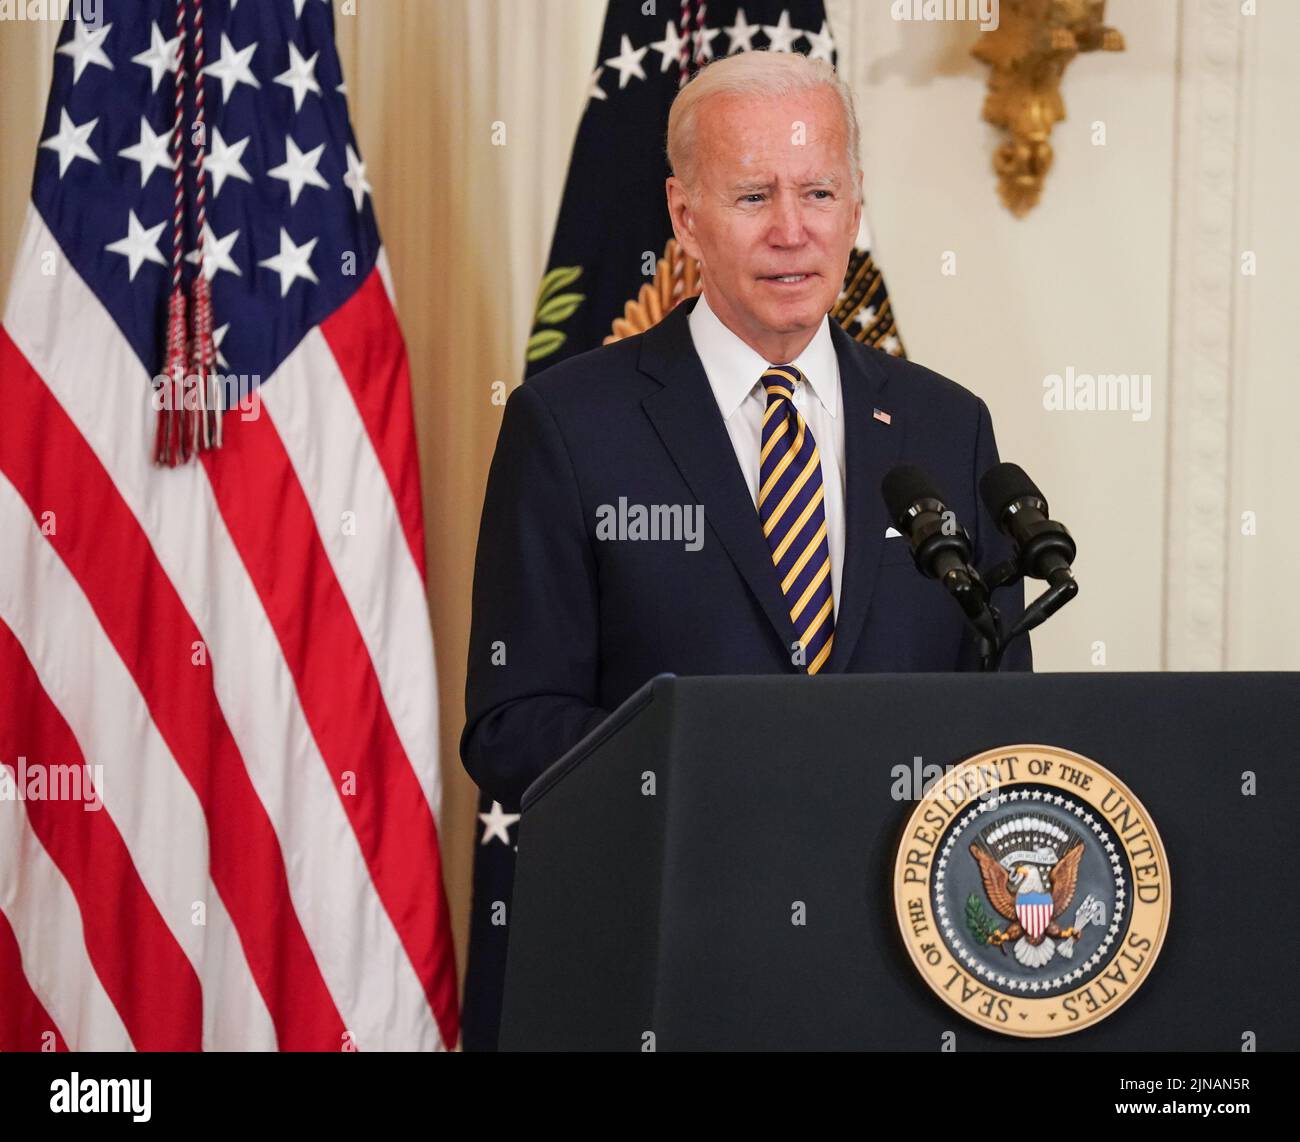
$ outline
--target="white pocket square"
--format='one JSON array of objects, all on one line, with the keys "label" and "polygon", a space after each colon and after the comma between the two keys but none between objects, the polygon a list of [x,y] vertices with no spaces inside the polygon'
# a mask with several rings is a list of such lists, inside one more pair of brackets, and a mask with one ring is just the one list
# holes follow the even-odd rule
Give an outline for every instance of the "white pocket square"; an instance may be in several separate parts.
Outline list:
[{"label": "white pocket square", "polygon": [[892,538],[901,537],[901,534],[895,527],[891,526],[886,529],[884,534],[885,538]]}]

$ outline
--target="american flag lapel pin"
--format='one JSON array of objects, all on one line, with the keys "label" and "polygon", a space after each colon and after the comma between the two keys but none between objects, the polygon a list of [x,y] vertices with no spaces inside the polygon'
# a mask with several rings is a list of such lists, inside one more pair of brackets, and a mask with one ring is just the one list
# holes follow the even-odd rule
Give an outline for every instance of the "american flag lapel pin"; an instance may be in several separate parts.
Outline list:
[{"label": "american flag lapel pin", "polygon": [[873,419],[881,422],[886,425],[890,425],[892,420],[891,414],[879,408],[873,408]]}]

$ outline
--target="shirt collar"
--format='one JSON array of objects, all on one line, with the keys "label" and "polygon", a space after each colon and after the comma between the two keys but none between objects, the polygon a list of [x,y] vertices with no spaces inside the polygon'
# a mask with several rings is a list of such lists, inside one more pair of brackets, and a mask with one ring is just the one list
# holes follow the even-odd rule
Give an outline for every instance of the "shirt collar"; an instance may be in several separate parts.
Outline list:
[{"label": "shirt collar", "polygon": [[839,364],[829,325],[829,317],[824,318],[817,332],[802,353],[792,362],[768,362],[718,318],[702,293],[688,317],[691,336],[724,419],[729,419],[759,383],[763,373],[772,364],[793,364],[804,374],[813,393],[831,417],[837,417],[839,390]]}]

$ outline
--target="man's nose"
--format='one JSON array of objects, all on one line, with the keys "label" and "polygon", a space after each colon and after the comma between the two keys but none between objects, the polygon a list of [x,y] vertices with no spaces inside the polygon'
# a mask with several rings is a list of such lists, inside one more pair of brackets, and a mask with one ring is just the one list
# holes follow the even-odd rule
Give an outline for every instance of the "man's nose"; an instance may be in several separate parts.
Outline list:
[{"label": "man's nose", "polygon": [[785,194],[776,196],[774,203],[775,216],[773,217],[770,237],[772,241],[783,246],[792,246],[802,244],[804,224],[800,202],[797,195]]}]

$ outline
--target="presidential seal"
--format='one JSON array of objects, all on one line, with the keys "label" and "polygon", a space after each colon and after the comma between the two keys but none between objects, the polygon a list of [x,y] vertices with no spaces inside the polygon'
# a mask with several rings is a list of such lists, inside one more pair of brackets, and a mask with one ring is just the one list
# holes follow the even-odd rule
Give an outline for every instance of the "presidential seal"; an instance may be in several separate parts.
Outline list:
[{"label": "presidential seal", "polygon": [[925,792],[904,828],[895,863],[894,884],[897,919],[910,956],[930,987],[950,1006],[981,1027],[1027,1038],[1072,1033],[1108,1016],[1129,999],[1150,972],[1166,934],[1171,894],[1168,862],[1157,831],[1145,808],[1122,782],[1096,762],[1061,748],[1022,744],[988,751],[953,767]]}]

